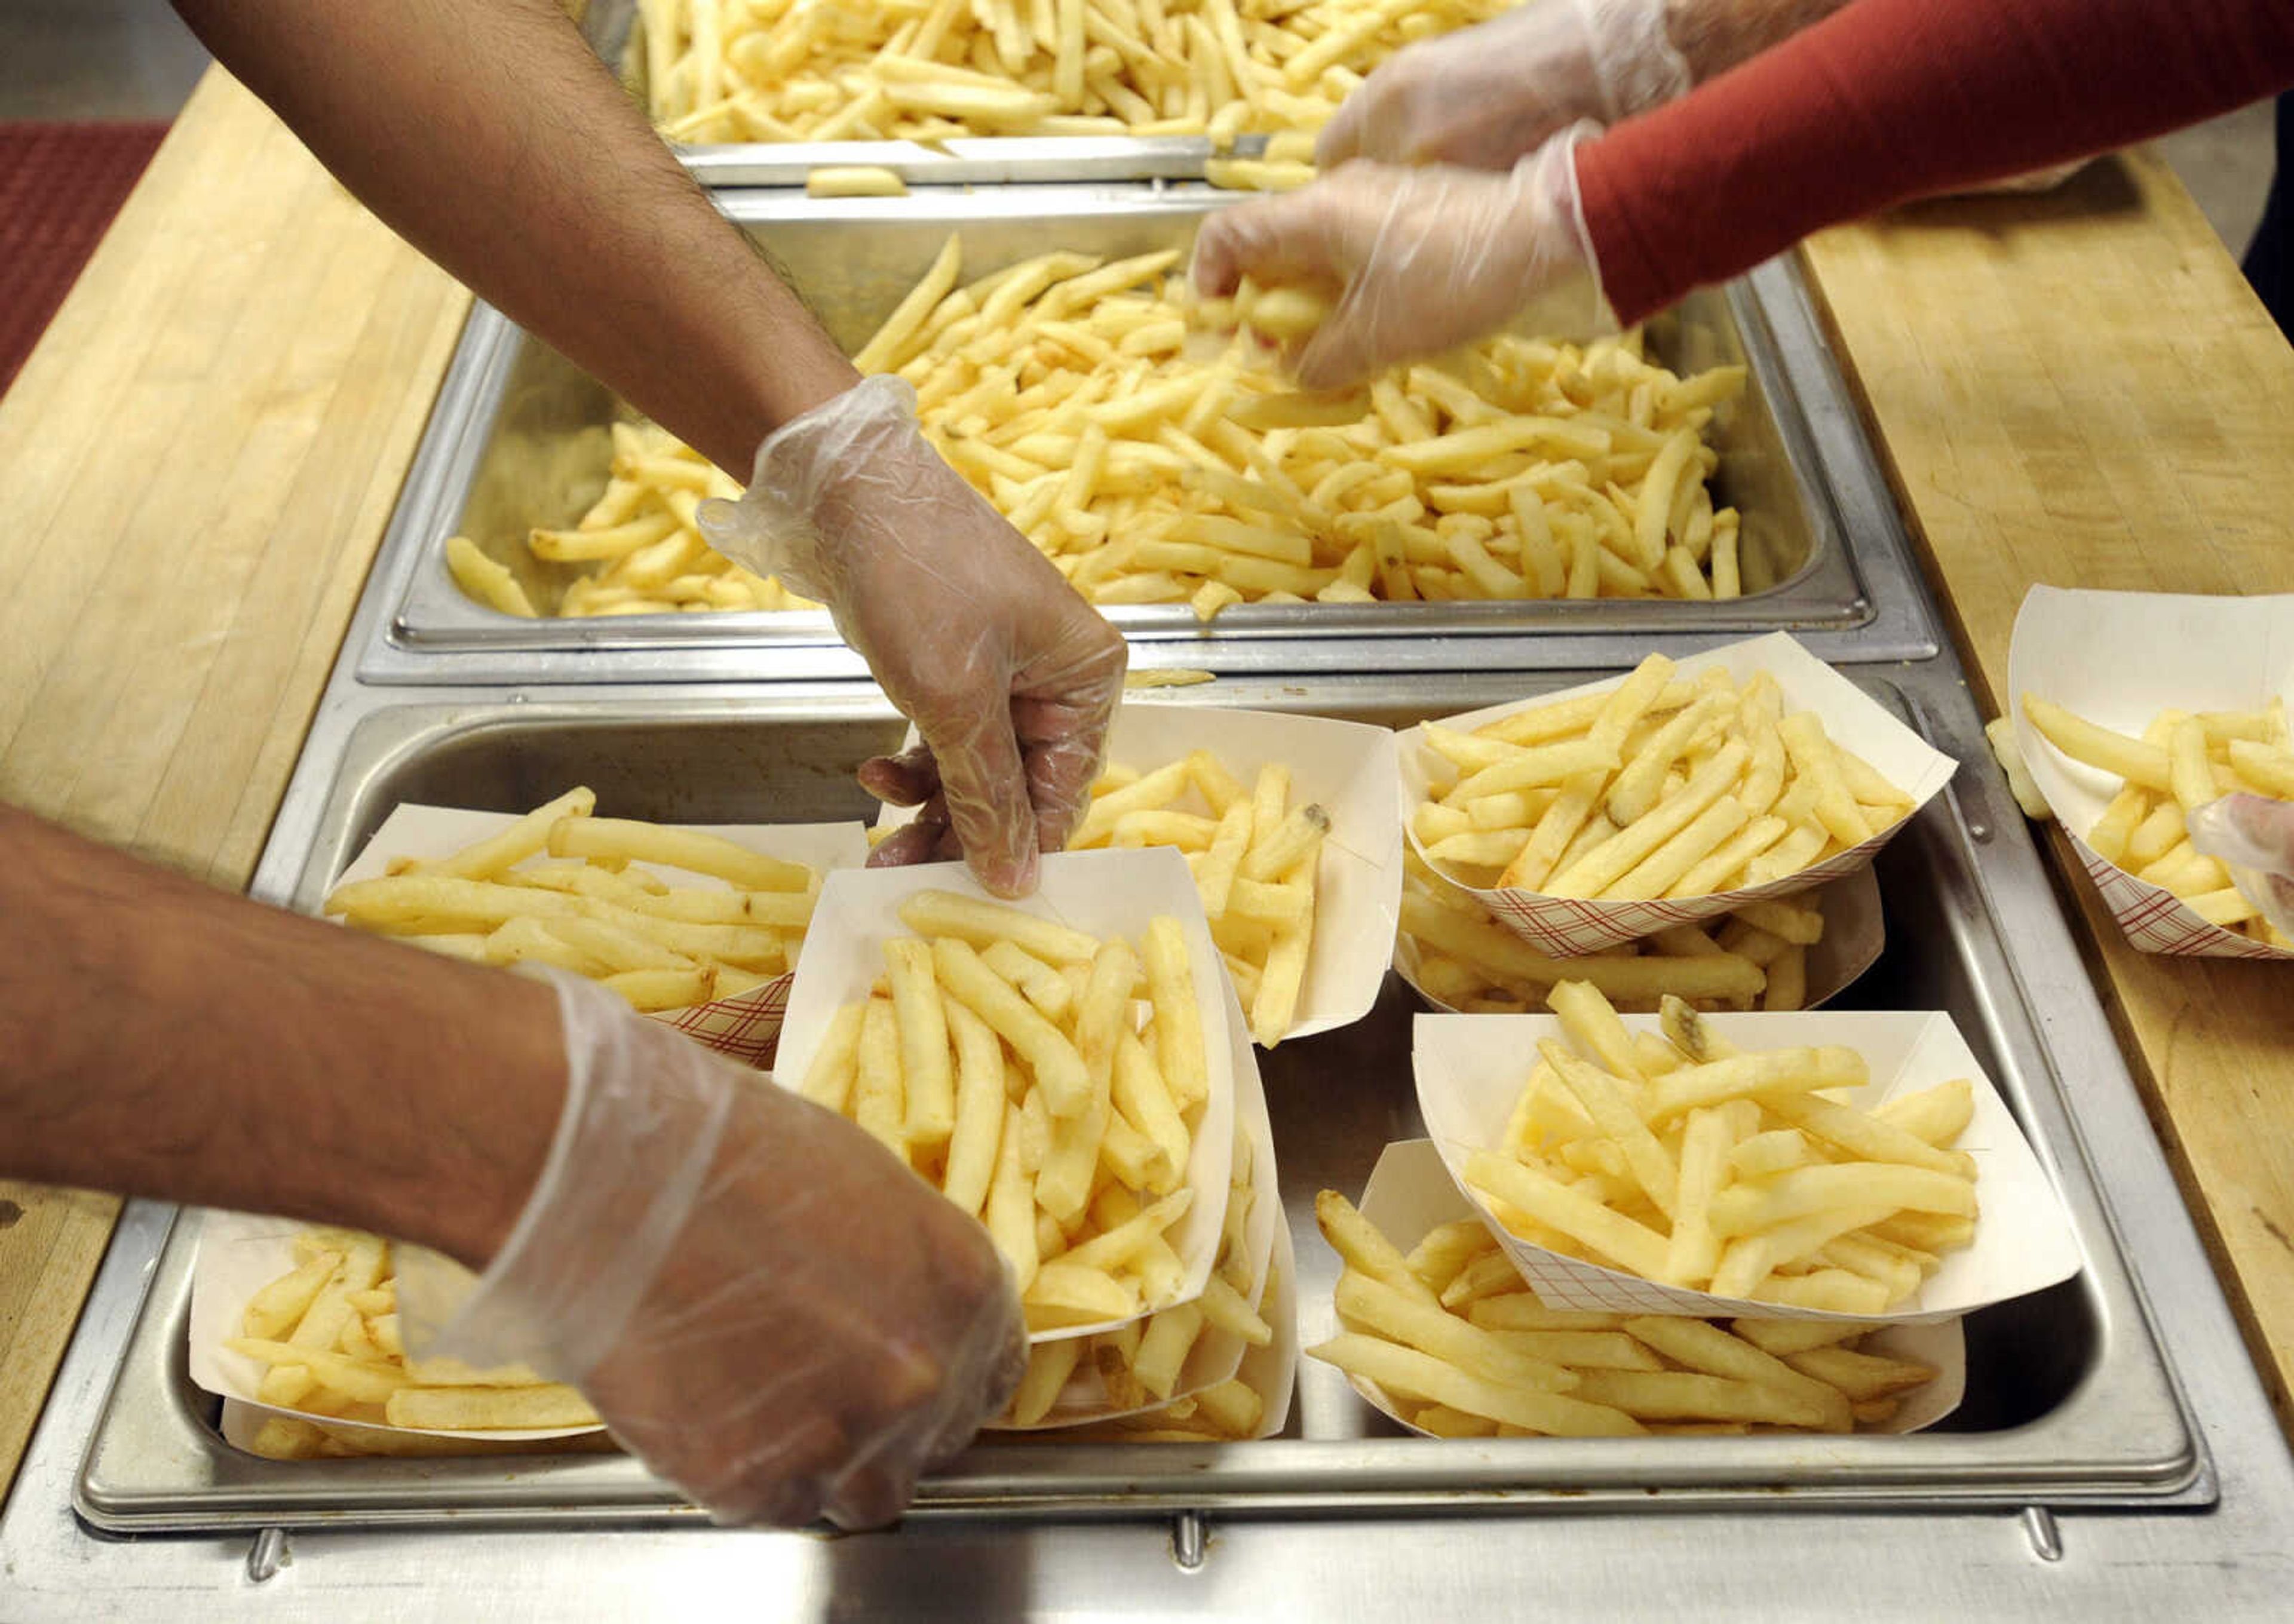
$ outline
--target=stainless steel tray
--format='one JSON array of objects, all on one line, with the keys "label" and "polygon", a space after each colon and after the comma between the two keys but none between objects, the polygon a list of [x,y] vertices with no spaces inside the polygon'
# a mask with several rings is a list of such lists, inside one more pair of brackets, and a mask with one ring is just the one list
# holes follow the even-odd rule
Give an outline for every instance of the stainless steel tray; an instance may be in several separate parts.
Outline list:
[{"label": "stainless steel tray", "polygon": [[[1818,334],[1795,264],[1780,260],[1724,288],[1701,291],[1651,327],[1652,348],[1678,368],[1745,363],[1752,388],[1720,421],[1718,492],[1744,512],[1745,597],[1723,604],[1647,601],[1235,606],[1205,629],[1184,605],[1120,606],[1105,611],[1133,643],[1135,665],[1184,665],[1237,673],[1568,667],[1588,661],[1583,638],[1623,632],[1720,638],[1780,627],[1813,636],[1817,651],[1834,659],[1924,658],[1936,648],[1892,501]],[[361,674],[379,682],[829,678],[864,674],[822,613],[676,613],[571,621],[514,619],[467,598],[443,566],[443,540],[460,532],[516,570],[540,604],[553,604],[574,573],[531,560],[523,540],[532,525],[571,524],[604,487],[607,456],[602,429],[617,410],[608,392],[492,310],[480,307],[467,329],[391,525],[379,568],[393,610],[386,639],[368,653]],[[928,264],[950,230],[961,231],[970,275],[1059,246],[1113,256],[1187,243],[1202,216],[1235,195],[1158,184],[936,188],[901,199],[824,200],[761,190],[720,193],[720,203],[781,260],[839,341],[856,349]]]},{"label": "stainless steel tray", "polygon": [[[2203,1455],[2111,1232],[2056,1078],[2011,978],[1969,831],[1949,799],[1932,804],[1881,861],[1891,946],[1846,1002],[1863,1007],[1950,1010],[2005,1094],[2065,1194],[2088,1262],[2077,1280],[1968,1318],[1968,1401],[1941,1430],[1914,1437],[1488,1441],[1463,1447],[1404,1436],[1361,1402],[1332,1371],[1309,1364],[1284,1438],[1224,1448],[1104,1444],[982,1445],[923,1489],[914,1515],[1102,1516],[1198,1507],[1239,1514],[1406,1512],[1529,1504],[1659,1510],[1681,1495],[1703,1503],[1940,1507],[1970,1504],[2200,1504],[2210,1497]],[[900,722],[872,698],[856,694],[787,701],[650,697],[618,702],[380,705],[351,729],[326,780],[310,785],[316,815],[275,844],[264,884],[296,906],[312,908],[340,865],[402,800],[521,809],[577,781],[629,816],[696,821],[801,821],[863,812],[851,768],[899,739]],[[238,1453],[215,1432],[216,1402],[189,1384],[184,1355],[194,1217],[169,1239],[86,1456],[77,1501],[88,1522],[112,1531],[411,1522],[647,1521],[693,1516],[676,1495],[623,1458],[273,1463]],[[1395,980],[1361,1027],[1282,1046],[1265,1065],[1286,1204],[1297,1243],[1302,1314],[1310,1340],[1327,1324],[1336,1261],[1314,1233],[1312,1198],[1325,1185],[1356,1193],[1383,1143],[1418,1132],[1409,1068],[1410,994]],[[1344,702],[1290,695],[1290,708],[1403,724],[1435,710],[1420,693],[1361,687]],[[1939,719],[1910,683],[1866,676],[1870,690],[1932,731]],[[1446,693],[1443,703],[1472,703],[1522,686],[1493,679]]]}]

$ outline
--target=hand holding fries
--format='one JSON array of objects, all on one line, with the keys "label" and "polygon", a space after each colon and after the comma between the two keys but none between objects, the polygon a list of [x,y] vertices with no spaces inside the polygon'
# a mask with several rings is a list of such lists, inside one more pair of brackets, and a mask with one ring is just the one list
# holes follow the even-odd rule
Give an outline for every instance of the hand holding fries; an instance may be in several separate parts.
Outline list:
[{"label": "hand holding fries", "polygon": [[1526,316],[1540,332],[1581,338],[1615,326],[1605,301],[1577,200],[1574,147],[1589,125],[1558,133],[1519,165],[1494,173],[1440,165],[1420,169],[1359,160],[1287,194],[1224,211],[1207,221],[1198,240],[1194,271],[1200,291],[1216,297],[1233,292],[1242,278],[1264,272],[1341,287],[1335,306],[1298,351],[1295,371],[1302,387],[1325,391],[1351,386],[1387,367],[1479,340],[1517,317]]},{"label": "hand holding fries", "polygon": [[1011,1287],[987,1235],[851,1126],[628,1011],[581,981],[557,976],[568,1085],[555,1142],[508,1244],[475,1284],[437,1263],[403,1258],[399,1294],[404,1345],[417,1361],[451,1358],[482,1368],[517,1363],[580,1386],[623,1445],[726,1522],[882,1523],[897,1514],[923,1467],[960,1449],[981,1420],[1002,1407],[1021,1369],[1021,1327]]},{"label": "hand holding fries", "polygon": [[866,660],[892,702],[914,720],[935,758],[948,816],[981,882],[1003,896],[1032,889],[1039,849],[1061,849],[1087,791],[1120,690],[1127,654],[1122,639],[1069,588],[1056,570],[947,466],[916,428],[914,390],[899,379],[871,378],[781,427],[759,448],[752,482],[738,503],[712,502],[700,512],[702,527],[720,550],[784,576],[827,603],[846,641]]}]

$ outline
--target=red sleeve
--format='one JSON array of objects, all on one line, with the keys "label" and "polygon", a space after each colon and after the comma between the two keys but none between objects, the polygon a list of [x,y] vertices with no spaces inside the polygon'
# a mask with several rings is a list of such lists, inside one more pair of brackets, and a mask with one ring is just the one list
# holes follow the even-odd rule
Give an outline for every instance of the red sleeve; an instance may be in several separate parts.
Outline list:
[{"label": "red sleeve", "polygon": [[1679,101],[1625,124],[1577,152],[1582,206],[1607,292],[1620,320],[1630,325],[1696,288],[1743,272],[1818,229],[1911,198],[1989,182],[2130,143],[2237,107],[2294,85],[2294,3],[2284,0],[1858,0],[1840,12]]}]

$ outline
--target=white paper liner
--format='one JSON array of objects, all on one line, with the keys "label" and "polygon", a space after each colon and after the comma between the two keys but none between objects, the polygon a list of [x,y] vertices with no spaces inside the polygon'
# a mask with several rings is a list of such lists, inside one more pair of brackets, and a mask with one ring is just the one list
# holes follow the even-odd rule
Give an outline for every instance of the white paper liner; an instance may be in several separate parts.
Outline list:
[{"label": "white paper liner", "polygon": [[[1203,1027],[1209,1092],[1194,1131],[1186,1182],[1195,1194],[1173,1245],[1188,1270],[1179,1292],[1158,1309],[1196,1299],[1208,1277],[1222,1234],[1232,1161],[1238,1052],[1228,1028],[1228,1000],[1203,996],[1203,989],[1224,986],[1224,966],[1209,938],[1198,894],[1181,854],[1170,849],[1046,854],[1037,893],[1012,905],[1099,938],[1119,936],[1136,944],[1159,914],[1175,918],[1186,940]],[[912,934],[899,918],[899,905],[916,893],[938,889],[993,901],[960,863],[941,864],[842,871],[827,878],[791,992],[775,1075],[782,1086],[797,1092],[837,1009],[863,999],[883,971],[883,944]],[[1145,1316],[1141,1315],[1029,1333],[1030,1344],[1093,1335]]]},{"label": "white paper liner", "polygon": [[346,1433],[370,1433],[409,1439],[535,1441],[602,1431],[598,1426],[546,1429],[416,1429],[336,1417],[261,1402],[255,1397],[265,1368],[261,1361],[225,1348],[225,1340],[240,1335],[246,1306],[257,1290],[297,1268],[293,1239],[314,1225],[276,1217],[208,1210],[202,1216],[193,1275],[189,1320],[189,1374],[196,1385],[227,1401],[240,1407],[237,1421],[248,1437],[267,1417],[281,1417],[311,1422]]},{"label": "white paper liner", "polygon": [[[1558,898],[1514,888],[1468,889],[1500,922],[1543,953],[1562,956],[1591,953],[1677,925],[1712,918],[1753,899],[1784,896],[1826,883],[1863,868],[1947,783],[1957,765],[1785,633],[1774,633],[1680,660],[1675,676],[1687,680],[1711,668],[1724,669],[1740,686],[1757,671],[1768,670],[1783,694],[1786,712],[1810,711],[1820,717],[1833,743],[1855,752],[1899,787],[1914,803],[1911,813],[1855,847],[1772,882],[1694,897],[1639,901]],[[1422,727],[1401,735],[1400,767],[1406,806],[1412,808],[1453,781],[1425,743]],[[1507,715],[1578,696],[1613,691],[1627,678],[1619,677],[1439,719],[1440,725],[1469,732]],[[1406,836],[1424,857],[1415,830],[1406,826]]]},{"label": "white paper liner", "polygon": [[[1807,952],[1804,1008],[1822,1007],[1863,975],[1876,961],[1886,946],[1883,913],[1877,879],[1867,866],[1830,884],[1820,901],[1826,922],[1824,934]],[[1422,1001],[1439,1012],[1465,1013],[1428,991],[1420,979],[1418,939],[1403,931],[1397,938],[1393,966]]]},{"label": "white paper liner", "polygon": [[2007,705],[2026,764],[2119,928],[2137,951],[2170,955],[2285,961],[2294,954],[2205,920],[2170,891],[2139,879],[2092,849],[2086,837],[2123,783],[2114,775],[2073,761],[2045,739],[2023,714],[2021,697],[2027,691],[2105,727],[2139,737],[2161,710],[2253,710],[2278,697],[2294,705],[2294,595],[2237,597],[2097,591],[2034,586],[2019,609],[2010,645]]},{"label": "white paper liner", "polygon": [[[2078,1272],[2081,1254],[2059,1198],[2007,1108],[1947,1013],[1828,1011],[1705,1015],[1716,1033],[1745,1050],[1841,1044],[1865,1056],[1872,1080],[1851,1100],[1865,1108],[1961,1076],[1973,1084],[1973,1118],[1954,1147],[1975,1159],[1980,1214],[1973,1244],[1948,1254],[1913,1301],[1878,1315],[1855,1315],[1731,1298],[1662,1285],[1526,1243],[1492,1218],[1464,1180],[1465,1162],[1475,1149],[1497,1147],[1542,1039],[1567,1040],[1558,1019],[1549,1015],[1419,1015],[1413,1027],[1413,1066],[1421,1115],[1460,1192],[1477,1207],[1527,1282],[1551,1307],[1615,1311],[1907,1323],[1950,1318],[2049,1287]],[[1623,1015],[1628,1030],[1660,1032],[1656,1016]]]},{"label": "white paper liner", "polygon": [[[1388,1144],[1375,1166],[1358,1206],[1363,1216],[1406,1253],[1437,1225],[1480,1215],[1452,1181],[1432,1141],[1411,1141]],[[1917,1323],[1886,1323],[1867,1335],[1865,1351],[1928,1364],[1939,1372],[1927,1384],[1903,1395],[1894,1414],[1885,1423],[1857,1428],[1865,1433],[1906,1433],[1924,1430],[1953,1413],[1964,1399],[1966,1372],[1965,1346],[1961,1319],[1952,1318]],[[1379,1384],[1349,1372],[1347,1379],[1358,1394],[1396,1424],[1426,1438],[1437,1436],[1411,1425]]]},{"label": "white paper liner", "polygon": [[[1107,758],[1145,773],[1207,749],[1248,787],[1262,766],[1278,762],[1292,768],[1291,805],[1321,804],[1332,818],[1317,867],[1314,937],[1287,1042],[1350,1024],[1369,1013],[1382,984],[1399,915],[1403,829],[1392,787],[1397,768],[1395,735],[1382,727],[1279,713],[1133,701],[1120,708],[1110,729]],[[878,817],[879,827],[899,827],[914,820],[915,809],[885,807]]]},{"label": "white paper liner", "polygon": [[[450,856],[517,821],[519,815],[406,803],[397,807],[333,883],[383,877],[392,861],[403,857],[433,860]],[[719,1052],[760,1069],[770,1067],[794,976],[786,971],[739,996],[648,1015]],[[865,824],[850,822],[820,824],[669,825],[720,837],[762,854],[809,865],[822,873],[864,865],[867,849]],[[720,879],[652,864],[633,864],[677,887],[733,889]]]}]

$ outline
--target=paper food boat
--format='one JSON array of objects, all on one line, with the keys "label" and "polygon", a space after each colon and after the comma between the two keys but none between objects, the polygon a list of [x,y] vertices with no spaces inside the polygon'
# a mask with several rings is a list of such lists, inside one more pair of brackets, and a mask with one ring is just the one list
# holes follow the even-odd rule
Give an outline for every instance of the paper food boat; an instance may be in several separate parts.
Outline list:
[{"label": "paper food boat", "polygon": [[[1241,1246],[1252,1285],[1243,1295],[1256,1310],[1267,1290],[1268,1269],[1283,1215],[1271,1121],[1248,1032],[1230,987],[1227,990],[1229,1035],[1235,1080],[1235,1143],[1247,1153],[1251,1198]],[[1040,1421],[1026,1425],[990,1423],[988,1431],[1037,1432],[1071,1427],[1151,1411],[1234,1376],[1251,1348],[1238,1336],[1207,1325],[1195,1343],[1169,1399],[1127,1408],[1113,1407],[1096,1372],[1081,1365],[1051,1410]]]},{"label": "paper food boat", "polygon": [[[1856,846],[1777,881],[1700,897],[1639,901],[1561,898],[1513,888],[1468,889],[1499,921],[1542,952],[1559,956],[1592,953],[1676,925],[1710,919],[1754,899],[1788,895],[1836,880],[1864,867],[1948,782],[1957,764],[1785,633],[1774,633],[1680,660],[1675,676],[1688,679],[1709,669],[1724,669],[1740,686],[1757,671],[1768,670],[1783,694],[1786,712],[1810,711],[1820,717],[1832,741],[1860,756],[1902,791],[1915,803],[1911,814]],[[1401,770],[1406,805],[1411,808],[1456,783],[1455,770],[1428,748],[1421,727],[1401,735]],[[1613,691],[1626,679],[1620,676],[1441,719],[1440,725],[1468,732],[1509,715],[1570,698]],[[1413,828],[1405,836],[1425,856]]]},{"label": "paper food boat", "polygon": [[[517,822],[519,815],[411,804],[398,806],[333,883],[383,877],[397,858],[436,859],[449,856]],[[653,1012],[649,1018],[674,1027],[712,1049],[761,1070],[771,1065],[794,976],[785,972],[739,996],[682,1009]],[[717,836],[770,857],[805,864],[823,873],[862,865],[867,850],[865,825],[853,822],[817,824],[671,825]],[[731,889],[723,880],[641,862],[634,865],[678,887]]]},{"label": "paper food boat", "polygon": [[[1219,1246],[1229,1184],[1236,1106],[1236,1054],[1229,1025],[1230,1000],[1203,995],[1225,985],[1224,967],[1211,942],[1192,877],[1180,854],[1169,848],[1046,855],[1037,892],[1011,905],[1100,938],[1119,936],[1136,943],[1159,914],[1176,918],[1185,938],[1204,1030],[1209,1093],[1194,1130],[1186,1183],[1195,1193],[1173,1244],[1187,1271],[1181,1290],[1159,1308],[1193,1300],[1200,1295]],[[842,870],[827,878],[790,995],[774,1076],[783,1087],[798,1090],[838,1008],[865,999],[884,970],[883,942],[913,934],[899,918],[899,905],[918,893],[939,889],[993,901],[961,864],[945,863],[890,868]],[[1108,1331],[1143,1314],[1030,1333],[1030,1344]]]},{"label": "paper food boat", "polygon": [[[1877,880],[1867,866],[1831,883],[1823,892],[1824,936],[1807,951],[1805,1008],[1818,1009],[1848,987],[1875,963],[1885,946],[1883,911]],[[1405,932],[1398,935],[1393,966],[1423,1001],[1439,1012],[1465,1013],[1429,992],[1420,979],[1418,940]]]},{"label": "paper food boat", "polygon": [[189,1373],[195,1384],[226,1400],[227,1440],[242,1448],[265,1418],[276,1417],[308,1421],[353,1441],[365,1434],[380,1441],[426,1440],[440,1443],[443,1453],[460,1441],[526,1442],[601,1433],[602,1427],[449,1431],[399,1427],[374,1422],[354,1421],[260,1402],[256,1395],[265,1368],[261,1361],[225,1348],[225,1340],[240,1335],[245,1307],[259,1289],[297,1268],[293,1239],[313,1226],[293,1220],[212,1210],[203,1214],[194,1268],[189,1322]]},{"label": "paper food boat", "polygon": [[[1350,1024],[1369,1013],[1382,985],[1399,914],[1403,829],[1392,787],[1396,772],[1395,735],[1387,728],[1311,717],[1134,700],[1120,708],[1110,729],[1107,759],[1147,772],[1207,749],[1248,787],[1262,766],[1274,762],[1292,768],[1291,805],[1321,804],[1332,817],[1317,870],[1314,938],[1288,1041]],[[880,827],[899,827],[914,820],[915,809],[886,807],[878,818]]]},{"label": "paper food boat", "polygon": [[[1382,1153],[1358,1204],[1362,1214],[1406,1253],[1436,1226],[1479,1214],[1450,1179],[1436,1147],[1428,1140],[1390,1143]],[[1954,1318],[1919,1323],[1888,1323],[1870,1334],[1863,1347],[1875,1353],[1923,1362],[1937,1368],[1938,1376],[1925,1385],[1905,1394],[1888,1422],[1858,1430],[1873,1433],[1908,1433],[1929,1428],[1956,1410],[1965,1395],[1965,1345],[1960,1320]],[[1436,1436],[1411,1425],[1379,1384],[1349,1373],[1348,1383],[1367,1401],[1395,1423],[1425,1437]]]},{"label": "paper food boat", "polygon": [[[1544,1038],[1567,1042],[1560,1020],[1550,1015],[1420,1015],[1413,1025],[1413,1062],[1419,1102],[1429,1134],[1463,1197],[1474,1205],[1530,1286],[1552,1307],[1647,1313],[1908,1323],[1948,1319],[2049,1287],[2078,1272],[2081,1254],[2059,1197],[1991,1082],[1947,1013],[1830,1011],[1707,1014],[1713,1030],[1744,1050],[1841,1044],[1865,1056],[1872,1080],[1851,1101],[1865,1108],[1959,1077],[1973,1084],[1973,1118],[1955,1146],[1976,1161],[1979,1214],[1973,1244],[1946,1255],[1914,1300],[1881,1315],[1855,1315],[1731,1298],[1664,1285],[1530,1244],[1498,1222],[1464,1180],[1465,1165],[1474,1149],[1497,1147]],[[1659,1031],[1655,1016],[1623,1015],[1629,1031]]]},{"label": "paper food boat", "polygon": [[2046,740],[2022,714],[2021,695],[2030,691],[2104,727],[2139,737],[2161,710],[2252,710],[2281,698],[2294,705],[2294,595],[2241,597],[2077,590],[2040,586],[2030,589],[2017,615],[2011,643],[2006,705],[2025,763],[2121,930],[2138,951],[2171,955],[2284,960],[2294,954],[2201,918],[2176,896],[2104,859],[2086,842],[2087,834],[2123,784],[2117,776],[2070,759]]}]

